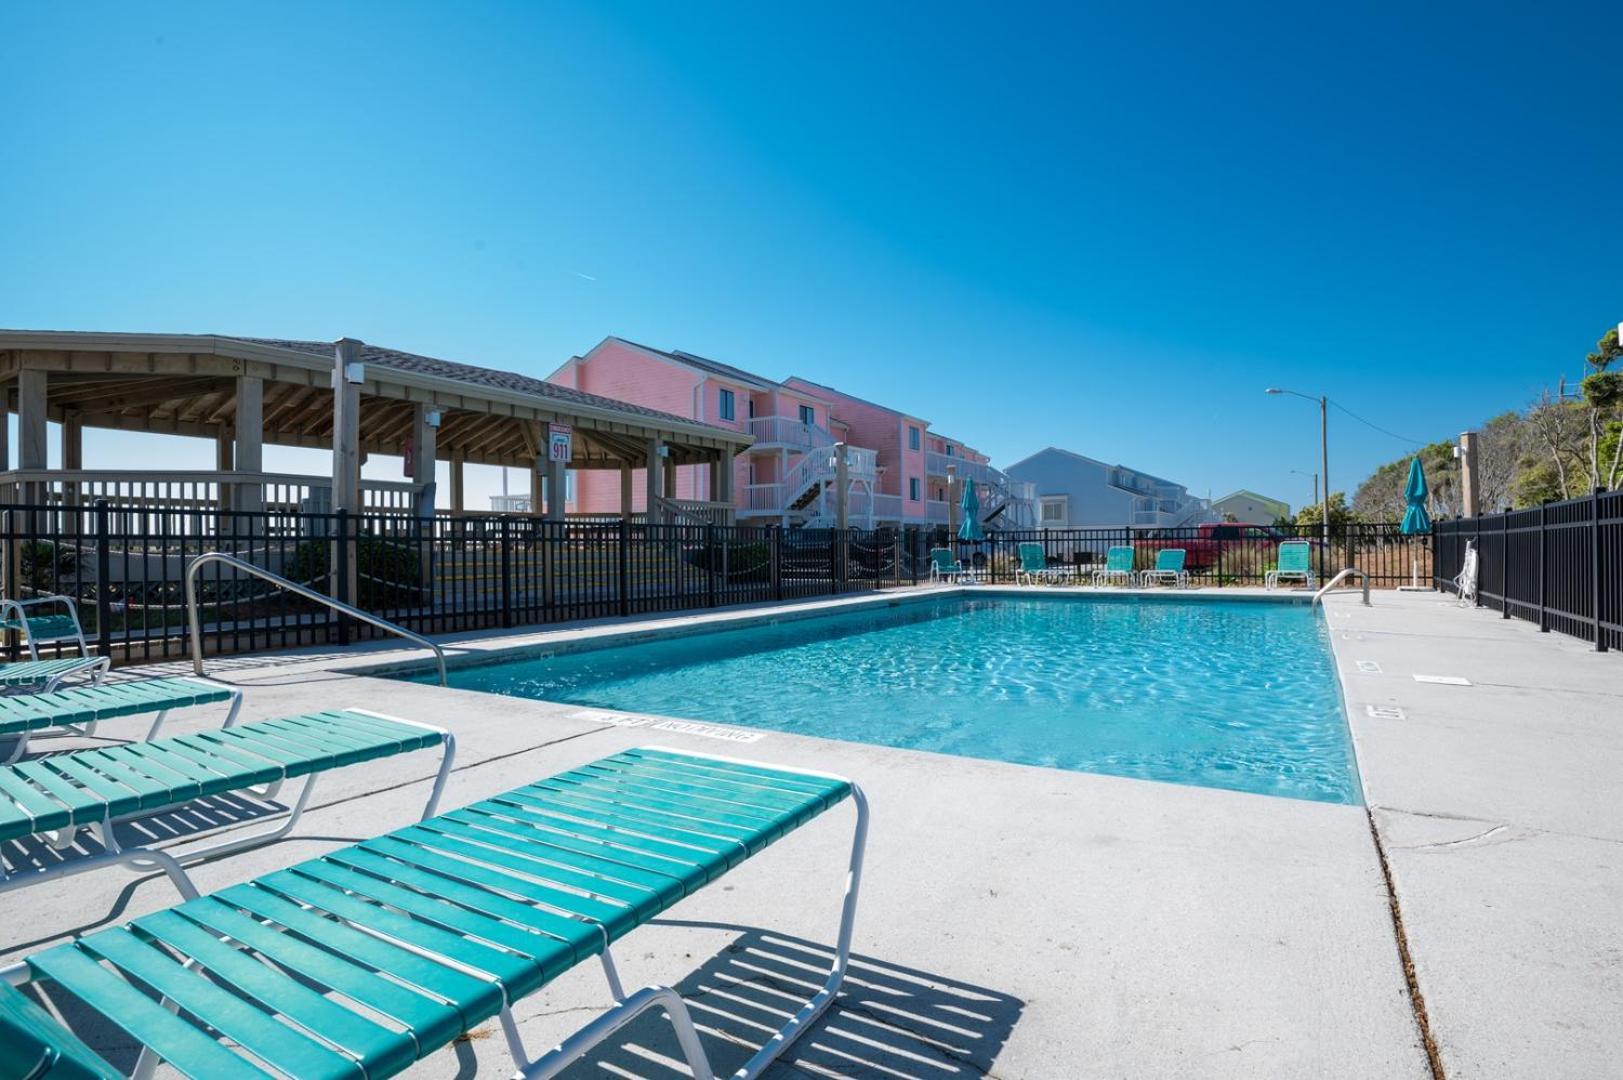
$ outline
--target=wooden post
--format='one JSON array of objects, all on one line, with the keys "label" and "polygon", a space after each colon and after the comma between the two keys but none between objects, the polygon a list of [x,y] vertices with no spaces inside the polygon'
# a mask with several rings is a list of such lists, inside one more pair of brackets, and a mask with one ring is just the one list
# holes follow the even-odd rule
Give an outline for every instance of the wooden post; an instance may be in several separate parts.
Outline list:
[{"label": "wooden post", "polygon": [[1478,517],[1481,513],[1478,475],[1477,432],[1469,431],[1459,435],[1461,474],[1462,516],[1469,518]]},{"label": "wooden post", "polygon": [[343,338],[336,343],[333,377],[334,407],[332,489],[333,508],[358,512],[362,509],[360,499],[360,450],[359,413],[360,381],[365,375],[360,365],[363,343],[355,339]]},{"label": "wooden post", "polygon": [[418,488],[416,496],[416,513],[419,518],[432,519],[435,512],[437,439],[440,411],[430,405],[419,403],[415,408],[412,435],[413,461],[411,480]]},{"label": "wooden post", "polygon": [[414,408],[411,436],[412,458],[410,479],[416,487],[414,495],[420,580],[432,597],[434,588],[433,535],[435,512],[436,486],[437,436],[441,416],[440,410],[425,403],[418,403]]},{"label": "wooden post", "polygon": [[630,464],[622,462],[620,472],[621,515],[623,519],[629,519],[633,511],[634,471]]},{"label": "wooden post", "polygon": [[[332,462],[332,498],[334,512],[347,512],[353,521],[361,514],[359,410],[360,383],[364,376],[361,361],[362,342],[344,337],[336,343],[333,376],[334,416]],[[342,557],[332,560],[336,573],[341,567],[345,580],[345,591],[340,595],[352,603],[358,603],[358,555],[352,543],[353,530],[345,529],[347,535],[341,538],[344,549]]]},{"label": "wooden post", "polygon": [[[47,446],[47,371],[25,368],[18,372],[18,470],[43,470],[48,467]],[[23,485],[23,503],[41,506],[46,500],[47,485],[36,482]]]},{"label": "wooden post", "polygon": [[[65,472],[73,473],[83,470],[83,455],[82,420],[77,411],[65,412],[60,431],[62,468]],[[76,511],[79,499],[79,486],[70,475],[63,480],[63,506],[68,512],[64,514],[63,522],[71,532],[78,533],[79,515]]]},{"label": "wooden post", "polygon": [[[233,429],[233,466],[236,471],[253,474],[263,473],[263,380],[257,377],[237,376],[235,414]],[[258,481],[236,484],[232,494],[232,504],[238,511],[255,512],[263,509],[263,487]]]},{"label": "wooden post", "polygon": [[459,449],[452,450],[450,464],[451,507],[454,512],[460,514],[465,510],[464,499],[465,493],[464,476],[465,450]]},{"label": "wooden post", "polygon": [[8,381],[0,381],[0,472],[9,471],[11,467],[9,447],[10,441],[10,401],[11,389]]},{"label": "wooden post", "polygon": [[648,462],[646,470],[646,507],[649,524],[660,524],[662,513],[658,502],[664,497],[665,463],[666,459],[661,456],[662,445],[659,439],[651,439],[648,444]]},{"label": "wooden post", "polygon": [[724,524],[732,524],[735,518],[736,508],[735,479],[735,462],[732,454],[724,450],[720,455],[716,470],[718,481],[713,497],[715,501],[725,504]]},{"label": "wooden post", "polygon": [[[233,432],[229,426],[222,424],[216,428],[215,436],[216,464],[215,468],[217,472],[223,474],[232,472],[234,459]],[[216,507],[222,511],[230,510],[233,504],[233,489],[231,483],[222,476],[218,481],[216,499]]]},{"label": "wooden post", "polygon": [[548,423],[542,425],[540,444],[541,468],[545,471],[547,500],[545,511],[546,520],[562,523],[565,519],[567,496],[566,460],[552,460],[550,449],[552,426]]},{"label": "wooden post", "polygon": [[544,509],[545,480],[547,475],[546,462],[543,456],[538,456],[532,461],[528,471],[530,506],[529,514],[533,516],[542,516]]}]

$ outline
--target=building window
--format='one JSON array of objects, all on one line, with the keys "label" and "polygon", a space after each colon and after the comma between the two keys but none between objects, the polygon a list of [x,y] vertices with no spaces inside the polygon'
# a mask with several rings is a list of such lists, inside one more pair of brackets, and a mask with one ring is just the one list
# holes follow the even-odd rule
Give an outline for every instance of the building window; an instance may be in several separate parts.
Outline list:
[{"label": "building window", "polygon": [[909,480],[909,495],[910,501],[916,502],[920,500],[920,479],[912,476]]},{"label": "building window", "polygon": [[949,457],[955,456],[955,453],[953,444],[949,443],[945,445],[945,455]]},{"label": "building window", "polygon": [[909,436],[909,450],[916,451],[920,449],[921,441],[921,430],[916,426],[909,426],[908,430]]},{"label": "building window", "polygon": [[1068,524],[1068,496],[1046,496],[1040,498],[1040,524],[1044,527],[1062,527]]},{"label": "building window", "polygon": [[802,423],[808,425],[816,425],[816,418],[815,407],[803,404],[799,406],[799,418]]},{"label": "building window", "polygon": [[731,421],[735,419],[735,396],[732,390],[723,388],[719,390],[719,414],[721,419]]},{"label": "building window", "polygon": [[747,403],[747,416],[752,419],[756,417],[756,403],[752,397]]}]

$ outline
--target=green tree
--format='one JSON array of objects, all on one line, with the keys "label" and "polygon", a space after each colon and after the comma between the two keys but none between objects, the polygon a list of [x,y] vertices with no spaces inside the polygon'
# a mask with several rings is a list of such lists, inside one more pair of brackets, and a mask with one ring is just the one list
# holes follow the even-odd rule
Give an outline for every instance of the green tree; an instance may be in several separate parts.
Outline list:
[{"label": "green tree", "polygon": [[[1329,501],[1330,525],[1333,530],[1349,523],[1358,521],[1358,516],[1348,507],[1345,492],[1337,491],[1330,494]],[[1316,526],[1321,524],[1323,520],[1322,504],[1314,503],[1299,509],[1294,522],[1299,526]]]},{"label": "green tree", "polygon": [[1613,426],[1623,422],[1623,372],[1610,370],[1611,366],[1623,357],[1623,346],[1620,342],[1617,327],[1607,331],[1597,343],[1595,350],[1586,356],[1586,364],[1592,370],[1580,383],[1583,399],[1588,409],[1588,463],[1591,490],[1602,487],[1615,488],[1623,460],[1619,456],[1623,443],[1613,440],[1608,466],[1603,471],[1603,462],[1608,461],[1602,447]]}]

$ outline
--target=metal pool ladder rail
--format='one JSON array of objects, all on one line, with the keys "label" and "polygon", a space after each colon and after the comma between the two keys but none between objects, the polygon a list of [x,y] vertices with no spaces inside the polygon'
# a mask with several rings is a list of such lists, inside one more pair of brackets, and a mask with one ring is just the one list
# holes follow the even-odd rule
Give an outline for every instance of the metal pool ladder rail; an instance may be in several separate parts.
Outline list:
[{"label": "metal pool ladder rail", "polygon": [[1352,575],[1356,575],[1362,580],[1362,606],[1371,606],[1369,576],[1366,571],[1355,567],[1348,567],[1338,572],[1334,577],[1315,593],[1311,603],[1316,604],[1321,603],[1324,596],[1342,581]]},{"label": "metal pool ladder rail", "polygon": [[220,562],[346,615],[407,639],[432,650],[437,662],[440,686],[448,686],[447,672],[443,649],[439,645],[416,633],[318,592],[236,557],[219,552],[206,552],[188,562],[185,577],[185,590],[194,674],[204,674],[199,615],[195,584],[197,570],[206,563]]}]

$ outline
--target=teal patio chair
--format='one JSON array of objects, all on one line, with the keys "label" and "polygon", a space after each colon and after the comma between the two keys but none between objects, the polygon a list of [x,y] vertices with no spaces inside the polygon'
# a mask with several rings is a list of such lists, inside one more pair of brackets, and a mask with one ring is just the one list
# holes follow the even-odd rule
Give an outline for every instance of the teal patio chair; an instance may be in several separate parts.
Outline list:
[{"label": "teal patio chair", "polygon": [[1164,548],[1157,551],[1155,567],[1139,572],[1139,583],[1146,586],[1153,582],[1166,583],[1176,587],[1187,588],[1189,584],[1189,574],[1185,568],[1186,550],[1179,548]]},{"label": "teal patio chair", "polygon": [[1312,588],[1316,580],[1312,565],[1312,544],[1305,540],[1290,540],[1279,543],[1276,568],[1265,573],[1265,587],[1270,590],[1278,588],[1285,577],[1300,578],[1308,588]]},{"label": "teal patio chair", "polygon": [[[0,892],[92,870],[111,863],[165,870],[186,899],[198,895],[180,866],[276,840],[293,830],[306,806],[318,773],[438,745],[442,748],[441,765],[422,816],[434,814],[454,757],[454,737],[443,729],[353,708],[277,719],[152,741],[86,750],[0,766],[0,852],[7,843],[40,837],[58,851],[73,845],[81,829],[94,832],[100,850],[42,867],[15,866],[9,872],[0,858]],[[172,810],[199,798],[243,791],[262,801],[275,798],[285,781],[302,777],[306,782],[281,825],[186,851],[182,856],[144,846],[121,847],[112,827],[116,821]]]},{"label": "teal patio chair", "polygon": [[962,564],[948,548],[931,548],[930,582],[957,582],[966,572]]},{"label": "teal patio chair", "polygon": [[1052,575],[1047,563],[1043,545],[1039,543],[1019,543],[1017,549],[1019,562],[1015,572],[1015,584],[1035,584],[1041,581],[1051,580]]},{"label": "teal patio chair", "polygon": [[[61,595],[53,595],[20,601],[0,598],[0,631],[17,631],[28,651],[29,660],[0,664],[0,689],[36,687],[47,691],[56,689],[69,678],[82,675],[98,682],[111,666],[109,658],[93,656],[88,647],[73,598]],[[39,646],[60,643],[74,641],[78,647],[78,656],[63,656],[42,660],[39,656]],[[30,613],[42,608],[57,608],[61,610],[40,614]]]},{"label": "teal patio chair", "polygon": [[1137,584],[1137,576],[1134,570],[1134,548],[1130,546],[1113,546],[1108,549],[1106,563],[1103,568],[1095,570],[1093,580],[1095,587],[1118,582],[1130,587]]},{"label": "teal patio chair", "polygon": [[[100,721],[128,716],[155,714],[145,739],[155,738],[169,711],[179,708],[230,701],[224,726],[231,727],[240,711],[243,693],[238,689],[193,678],[155,678],[69,686],[48,692],[0,696],[0,765],[15,762],[23,756],[33,733],[59,728],[81,736],[93,735]],[[8,754],[3,745],[7,739],[14,740]]]},{"label": "teal patio chair", "polygon": [[[781,838],[849,798],[856,811],[834,960],[820,987],[735,1076],[756,1077],[813,1024],[835,997],[847,968],[868,828],[867,802],[857,785],[839,776],[654,748],[631,750],[137,919],[44,949],[0,971],[0,1066],[28,1076],[53,1066],[66,1078],[117,1075],[99,1054],[10,986],[32,984],[76,998],[72,1023],[86,1031],[115,1029],[142,1048],[135,1075],[146,1075],[161,1061],[185,1076],[389,1077],[496,1016],[521,1077],[553,1077],[637,1016],[656,1007],[666,1011],[693,1076],[713,1076],[684,1002],[663,985],[625,993],[610,951],[614,943]],[[515,1005],[578,965],[600,961],[614,1003],[605,1012],[540,1057],[530,1057],[512,1013]]]}]

